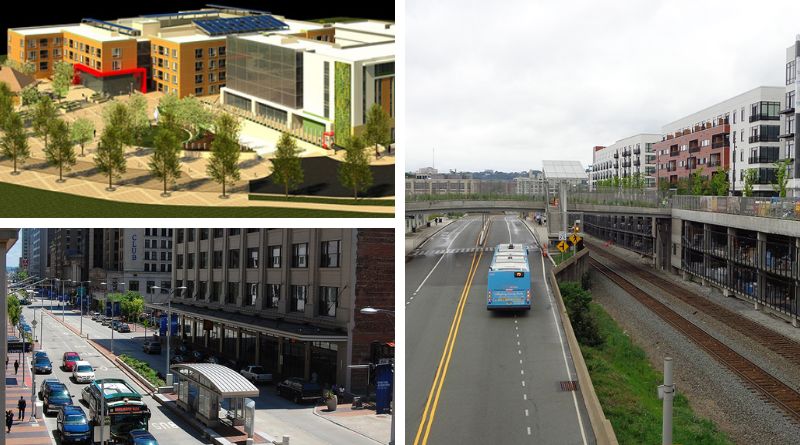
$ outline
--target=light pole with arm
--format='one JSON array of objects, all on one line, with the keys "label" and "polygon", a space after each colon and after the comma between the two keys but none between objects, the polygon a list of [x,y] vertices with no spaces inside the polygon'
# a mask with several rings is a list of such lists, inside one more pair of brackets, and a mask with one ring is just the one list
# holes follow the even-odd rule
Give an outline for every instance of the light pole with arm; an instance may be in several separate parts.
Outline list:
[{"label": "light pole with arm", "polygon": [[[167,348],[166,359],[165,380],[169,385],[171,379],[167,376],[170,376],[169,370],[170,350],[170,340],[172,328],[171,319],[171,298],[176,290],[184,290],[187,288],[184,286],[180,286],[168,291],[169,293],[167,299],[168,310],[167,315]],[[153,286],[152,289],[163,289],[159,286]]]},{"label": "light pole with arm", "polygon": [[[390,438],[389,445],[395,445],[395,414],[394,410],[395,400],[395,391],[396,383],[394,373],[394,365],[393,368],[392,395],[392,415],[390,431]],[[390,315],[394,318],[395,316],[395,311],[391,310],[368,307],[360,308],[360,313],[367,315],[374,315],[380,313],[386,313]]]},{"label": "light pole with arm", "polygon": [[[111,350],[112,356],[114,353],[114,330],[113,326],[114,314],[113,305],[112,303],[111,314],[112,323],[108,324],[111,330]],[[107,304],[108,294],[108,286],[107,288],[108,283],[102,281],[101,285],[106,285],[105,293],[106,297],[105,298],[104,305]],[[117,283],[117,286],[123,286],[124,288],[125,283]]]}]

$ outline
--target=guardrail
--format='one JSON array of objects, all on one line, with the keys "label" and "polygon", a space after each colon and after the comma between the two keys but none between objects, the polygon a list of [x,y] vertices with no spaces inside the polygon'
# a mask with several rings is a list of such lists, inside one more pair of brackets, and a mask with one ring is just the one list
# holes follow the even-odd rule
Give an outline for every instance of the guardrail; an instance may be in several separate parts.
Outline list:
[{"label": "guardrail", "polygon": [[672,201],[672,208],[677,209],[760,217],[800,220],[800,198],[741,197],[691,196],[673,196]]}]

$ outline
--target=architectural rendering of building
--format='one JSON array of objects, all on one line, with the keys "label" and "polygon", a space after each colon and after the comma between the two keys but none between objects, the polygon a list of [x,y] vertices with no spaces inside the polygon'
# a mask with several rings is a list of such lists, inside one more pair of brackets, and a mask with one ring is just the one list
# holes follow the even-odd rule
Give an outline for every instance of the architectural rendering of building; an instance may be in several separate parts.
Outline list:
[{"label": "architectural rendering of building", "polygon": [[797,75],[797,67],[800,60],[800,35],[798,35],[793,45],[786,49],[785,92],[783,106],[781,110],[781,129],[779,137],[781,141],[781,159],[794,159],[790,169],[789,181],[787,185],[787,196],[800,197],[800,140],[800,134],[796,130],[797,117],[798,111],[795,107],[795,102],[800,90],[800,80]]},{"label": "architectural rendering of building", "polygon": [[591,177],[592,184],[598,181],[616,178],[631,178],[639,176],[643,181],[644,188],[654,188],[656,184],[656,157],[654,144],[662,139],[661,134],[650,134],[642,133],[622,139],[609,146],[593,146],[593,159]]},{"label": "architectural rendering of building", "polygon": [[49,254],[48,233],[48,229],[31,229],[30,258],[28,266],[28,275],[42,279],[47,276],[47,270]]},{"label": "architectural rendering of building", "polygon": [[193,347],[242,365],[260,364],[276,376],[315,379],[322,383],[343,385],[349,390],[363,390],[368,382],[366,369],[351,369],[348,365],[365,365],[393,357],[394,317],[387,314],[367,315],[359,313],[361,308],[370,307],[394,311],[394,229],[176,229],[173,251],[173,288],[187,287],[172,297],[171,307],[178,320],[180,335]]},{"label": "architectural rendering of building", "polygon": [[675,187],[679,179],[687,178],[694,172],[702,169],[702,176],[709,177],[719,169],[727,169],[731,193],[738,194],[743,189],[745,171],[750,168],[757,169],[758,175],[753,194],[771,195],[775,171],[773,163],[779,159],[780,145],[779,135],[780,131],[780,112],[785,91],[783,87],[761,87],[756,88],[662,126],[663,140],[654,145],[657,157],[657,181],[667,181]]}]

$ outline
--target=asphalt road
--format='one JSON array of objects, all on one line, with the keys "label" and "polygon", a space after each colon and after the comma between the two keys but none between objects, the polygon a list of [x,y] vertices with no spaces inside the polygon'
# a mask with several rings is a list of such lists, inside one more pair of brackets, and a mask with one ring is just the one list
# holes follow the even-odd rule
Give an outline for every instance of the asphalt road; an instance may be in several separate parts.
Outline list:
[{"label": "asphalt road", "polygon": [[[71,373],[64,371],[60,368],[63,353],[69,351],[78,352],[82,359],[90,362],[95,368],[96,378],[121,378],[126,380],[140,393],[145,394],[145,390],[121,371],[84,340],[45,314],[42,346],[53,363],[53,372],[49,375],[36,375],[36,389],[38,393],[40,383],[45,378],[57,378],[66,385],[74,396],[73,403],[82,407],[88,415],[88,408],[81,403],[81,392],[86,385],[74,383],[71,379]],[[193,444],[210,443],[201,439],[194,429],[150,397],[145,395],[144,399],[151,411],[149,430],[160,444]],[[52,415],[44,419],[56,444],[60,444],[56,423],[56,416]],[[84,332],[94,332],[98,334],[100,329],[107,329],[94,322],[84,321]],[[24,313],[29,323],[34,319],[34,307],[38,308],[38,300],[34,305],[25,307]],[[37,324],[41,319],[41,312],[37,308],[36,313]],[[132,334],[118,334],[126,337]],[[42,326],[37,326],[37,337],[39,329]],[[77,318],[77,312],[72,314]]]},{"label": "asphalt road", "polygon": [[[492,216],[485,245],[488,249],[509,241],[533,246],[529,252],[532,284],[532,310],[515,313],[496,313],[485,310],[487,274],[492,255],[490,250],[477,245],[482,217],[469,217],[451,224],[429,240],[419,250],[432,252],[443,248],[451,252],[440,255],[415,256],[406,266],[406,443],[415,445],[473,443],[512,444],[588,444],[595,443],[579,393],[561,390],[559,382],[576,378],[561,326],[552,307],[552,297],[544,280],[545,263],[532,234],[517,216]],[[462,292],[466,295],[459,311]],[[469,278],[474,261],[474,277]]]}]

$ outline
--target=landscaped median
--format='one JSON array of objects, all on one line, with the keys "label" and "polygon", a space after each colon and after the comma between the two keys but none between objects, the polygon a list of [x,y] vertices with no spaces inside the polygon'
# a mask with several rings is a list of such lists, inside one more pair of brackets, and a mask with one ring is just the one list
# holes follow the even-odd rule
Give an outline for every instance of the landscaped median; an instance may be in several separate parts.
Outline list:
[{"label": "landscaped median", "polygon": [[121,354],[117,358],[127,365],[134,371],[156,388],[161,387],[166,385],[166,382],[158,376],[156,371],[146,362],[136,359],[125,354]]}]

